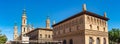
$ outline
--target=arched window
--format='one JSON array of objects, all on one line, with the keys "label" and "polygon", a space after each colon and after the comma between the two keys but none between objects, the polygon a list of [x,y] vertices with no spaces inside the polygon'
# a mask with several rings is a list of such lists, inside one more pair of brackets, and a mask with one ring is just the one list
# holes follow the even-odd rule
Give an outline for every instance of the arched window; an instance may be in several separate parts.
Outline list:
[{"label": "arched window", "polygon": [[95,21],[94,20],[94,16],[92,19],[93,19],[93,24]]},{"label": "arched window", "polygon": [[99,26],[97,26],[97,30],[99,30]]},{"label": "arched window", "polygon": [[96,44],[100,44],[100,39],[98,37],[96,40]]},{"label": "arched window", "polygon": [[80,27],[77,25],[76,27],[78,31]]},{"label": "arched window", "polygon": [[107,39],[103,38],[103,44],[106,44],[106,40]]},{"label": "arched window", "polygon": [[70,26],[69,31],[70,33],[72,31]]},{"label": "arched window", "polygon": [[63,40],[63,44],[66,44],[66,40]]},{"label": "arched window", "polygon": [[63,33],[65,33],[65,29],[63,29]]},{"label": "arched window", "polygon": [[58,34],[60,34],[60,30],[59,29]]},{"label": "arched window", "polygon": [[106,26],[106,21],[104,25]]},{"label": "arched window", "polygon": [[99,26],[99,20],[97,18],[97,23]]},{"label": "arched window", "polygon": [[87,19],[89,23],[90,21],[90,19],[88,15]]},{"label": "arched window", "polygon": [[91,24],[93,22],[93,18],[91,16]]},{"label": "arched window", "polygon": [[94,18],[94,21],[96,25],[96,18]]},{"label": "arched window", "polygon": [[45,34],[45,38],[47,38],[47,34]]},{"label": "arched window", "polygon": [[77,20],[73,19],[73,25],[76,25],[76,21]]},{"label": "arched window", "polygon": [[77,25],[79,25],[79,19],[77,19]]},{"label": "arched window", "polygon": [[102,23],[102,19],[101,21],[101,25],[104,25]]},{"label": "arched window", "polygon": [[72,27],[74,25],[74,21],[72,19],[71,24],[72,22]]},{"label": "arched window", "polygon": [[42,34],[40,34],[40,38],[42,38]]},{"label": "arched window", "polygon": [[71,38],[69,41],[69,44],[73,44],[73,40]]},{"label": "arched window", "polygon": [[89,39],[89,44],[93,44],[93,40],[91,36]]},{"label": "arched window", "polygon": [[90,25],[90,29],[92,29],[92,25]]},{"label": "arched window", "polygon": [[104,21],[102,19],[102,26],[104,26]]},{"label": "arched window", "polygon": [[99,18],[99,25],[101,25],[101,20]]},{"label": "arched window", "polygon": [[24,25],[26,21],[24,19]]},{"label": "arched window", "polygon": [[24,27],[24,31],[25,33],[25,29]]},{"label": "arched window", "polygon": [[80,16],[79,20],[79,24],[81,24],[81,20],[82,21]]},{"label": "arched window", "polygon": [[105,27],[103,29],[105,32]]},{"label": "arched window", "polygon": [[51,38],[51,35],[49,35],[48,38]]},{"label": "arched window", "polygon": [[78,20],[76,18],[75,23],[75,25],[79,24],[77,22]]}]

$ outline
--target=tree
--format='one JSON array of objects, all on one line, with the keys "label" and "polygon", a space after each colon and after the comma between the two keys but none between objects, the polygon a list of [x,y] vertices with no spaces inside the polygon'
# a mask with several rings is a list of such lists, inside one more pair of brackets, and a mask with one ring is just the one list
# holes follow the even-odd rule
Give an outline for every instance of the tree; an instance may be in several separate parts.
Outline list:
[{"label": "tree", "polygon": [[109,40],[110,44],[115,44],[115,43],[119,44],[120,42],[120,29],[114,28],[113,29],[109,31]]},{"label": "tree", "polygon": [[0,32],[0,44],[4,44],[7,40],[7,39],[6,35],[1,34],[1,30]]}]

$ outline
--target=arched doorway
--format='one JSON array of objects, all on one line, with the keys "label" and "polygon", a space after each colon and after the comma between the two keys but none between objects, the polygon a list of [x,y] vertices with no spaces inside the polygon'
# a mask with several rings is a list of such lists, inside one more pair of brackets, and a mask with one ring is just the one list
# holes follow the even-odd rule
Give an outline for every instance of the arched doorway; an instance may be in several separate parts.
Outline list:
[{"label": "arched doorway", "polygon": [[63,40],[63,44],[66,44],[66,40]]},{"label": "arched doorway", "polygon": [[71,38],[69,41],[69,44],[73,44],[73,40]]},{"label": "arched doorway", "polygon": [[103,44],[106,44],[106,40],[107,39],[103,38]]},{"label": "arched doorway", "polygon": [[93,38],[91,37],[89,37],[89,44],[93,44]]},{"label": "arched doorway", "polygon": [[96,44],[100,44],[100,39],[98,37],[96,40]]}]

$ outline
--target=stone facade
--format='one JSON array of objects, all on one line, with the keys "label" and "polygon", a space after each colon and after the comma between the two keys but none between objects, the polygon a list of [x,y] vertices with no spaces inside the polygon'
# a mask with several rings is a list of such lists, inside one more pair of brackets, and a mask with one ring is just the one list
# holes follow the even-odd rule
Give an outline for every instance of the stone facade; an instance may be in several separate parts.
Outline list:
[{"label": "stone facade", "polygon": [[53,39],[59,41],[63,41],[63,44],[109,44],[108,41],[108,28],[107,30],[108,26],[107,28],[107,21],[110,19],[106,18],[106,14],[103,15],[105,16],[101,16],[91,12],[87,11],[86,10],[86,6],[84,3],[83,7],[83,11],[79,13],[64,20],[58,23],[53,25],[53,36],[54,34]]},{"label": "stone facade", "polygon": [[46,41],[51,40],[52,40],[53,30],[51,29],[37,28],[36,29],[31,31],[32,32],[27,33],[26,35],[30,37],[30,40],[48,40]]}]

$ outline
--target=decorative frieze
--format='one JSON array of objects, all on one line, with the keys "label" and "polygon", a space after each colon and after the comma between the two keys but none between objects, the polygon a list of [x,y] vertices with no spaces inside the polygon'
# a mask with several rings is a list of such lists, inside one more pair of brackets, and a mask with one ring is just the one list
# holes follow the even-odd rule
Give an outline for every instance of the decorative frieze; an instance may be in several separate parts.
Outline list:
[{"label": "decorative frieze", "polygon": [[95,30],[85,29],[85,35],[89,35],[98,36],[103,36],[108,37],[108,32],[101,31]]},{"label": "decorative frieze", "polygon": [[84,30],[77,30],[79,31],[74,31],[63,34],[60,34],[56,36],[53,37],[55,38],[59,38],[71,36],[84,36]]}]

